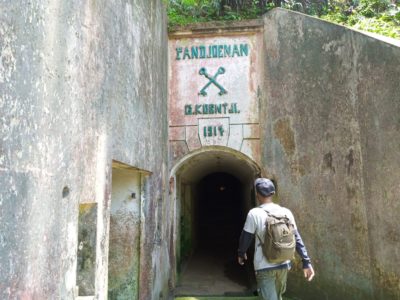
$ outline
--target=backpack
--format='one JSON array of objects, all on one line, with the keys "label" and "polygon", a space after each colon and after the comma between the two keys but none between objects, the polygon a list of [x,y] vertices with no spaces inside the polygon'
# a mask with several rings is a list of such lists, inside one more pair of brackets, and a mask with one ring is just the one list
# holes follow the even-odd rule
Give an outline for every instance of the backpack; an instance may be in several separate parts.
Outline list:
[{"label": "backpack", "polygon": [[270,263],[281,263],[294,258],[294,255],[296,244],[294,232],[294,226],[287,216],[283,214],[272,214],[265,210],[264,210],[268,215],[265,224],[266,228],[264,238],[264,244],[259,237],[261,244],[262,250],[264,255]]}]

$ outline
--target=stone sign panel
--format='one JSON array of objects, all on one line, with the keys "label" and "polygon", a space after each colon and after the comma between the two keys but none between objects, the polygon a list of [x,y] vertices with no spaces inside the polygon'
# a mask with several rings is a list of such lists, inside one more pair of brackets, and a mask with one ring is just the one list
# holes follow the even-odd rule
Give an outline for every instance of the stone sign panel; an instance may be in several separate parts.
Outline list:
[{"label": "stone sign panel", "polygon": [[215,118],[211,119],[199,119],[199,125],[198,127],[201,132],[199,133],[201,145],[205,146],[216,145],[223,146],[227,146],[230,128],[229,123],[229,118]]},{"label": "stone sign panel", "polygon": [[[255,31],[249,32],[244,29],[233,34],[228,33],[216,35],[202,34],[179,36],[171,36],[169,46],[170,71],[169,96],[169,115],[170,137],[172,147],[179,145],[180,154],[206,146],[226,146],[242,152],[243,138],[259,140],[259,135],[253,136],[244,133],[245,128],[252,127],[258,127],[259,122],[258,109],[258,92],[262,74],[262,66],[258,61],[258,54],[262,39],[259,32]],[[258,161],[259,143],[251,141],[252,148],[245,152],[253,158]],[[177,133],[185,133],[184,137]],[[195,129],[197,136],[193,135]],[[186,146],[181,142],[186,141]]]}]

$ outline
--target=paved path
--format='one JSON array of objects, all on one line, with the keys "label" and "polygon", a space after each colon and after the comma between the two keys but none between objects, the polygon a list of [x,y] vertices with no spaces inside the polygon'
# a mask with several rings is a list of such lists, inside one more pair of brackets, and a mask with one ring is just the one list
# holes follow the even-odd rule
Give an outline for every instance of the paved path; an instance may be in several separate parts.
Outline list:
[{"label": "paved path", "polygon": [[237,296],[252,295],[248,276],[244,268],[238,265],[234,253],[229,253],[223,252],[217,253],[205,250],[198,250],[189,261],[183,271],[180,282],[175,291],[175,295],[188,296],[186,295],[197,296],[225,296]]}]

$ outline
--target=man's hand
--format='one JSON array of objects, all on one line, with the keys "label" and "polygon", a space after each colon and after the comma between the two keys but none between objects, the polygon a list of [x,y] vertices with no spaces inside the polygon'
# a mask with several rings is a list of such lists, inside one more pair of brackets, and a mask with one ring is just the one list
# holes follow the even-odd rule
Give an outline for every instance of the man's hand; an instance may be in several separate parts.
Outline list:
[{"label": "man's hand", "polygon": [[245,261],[246,259],[247,261],[247,255],[245,252],[244,257],[238,257],[238,262],[240,265],[244,265]]},{"label": "man's hand", "polygon": [[304,275],[304,277],[308,280],[306,281],[311,281],[313,278],[315,274],[315,273],[312,266],[310,264],[310,267],[305,269],[303,269]]}]

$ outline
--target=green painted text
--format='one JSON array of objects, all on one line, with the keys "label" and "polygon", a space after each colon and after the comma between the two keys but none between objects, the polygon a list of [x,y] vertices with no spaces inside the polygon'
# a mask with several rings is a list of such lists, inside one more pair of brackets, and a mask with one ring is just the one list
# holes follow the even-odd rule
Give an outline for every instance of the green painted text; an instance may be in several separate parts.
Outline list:
[{"label": "green painted text", "polygon": [[246,42],[246,44],[219,45],[212,45],[206,46],[204,45],[188,47],[176,47],[176,60],[197,59],[217,58],[232,57],[241,57],[249,55],[249,46]]},{"label": "green painted text", "polygon": [[232,104],[225,103],[222,103],[218,104],[194,104],[196,105],[189,104],[185,105],[184,110],[185,115],[197,115],[218,114],[238,114],[241,112],[238,108],[237,103],[230,103]]}]

